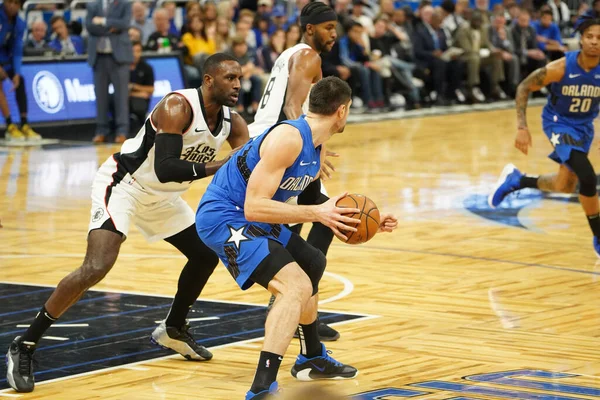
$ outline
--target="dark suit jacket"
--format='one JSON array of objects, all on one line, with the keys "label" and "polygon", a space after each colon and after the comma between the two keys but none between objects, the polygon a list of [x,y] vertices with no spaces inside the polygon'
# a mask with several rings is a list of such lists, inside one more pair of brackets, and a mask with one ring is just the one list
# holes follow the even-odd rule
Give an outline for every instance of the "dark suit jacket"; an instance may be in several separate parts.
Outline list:
[{"label": "dark suit jacket", "polygon": [[424,24],[420,23],[421,24],[416,25],[413,35],[414,54],[417,61],[427,63],[431,61],[436,58],[432,53],[435,49],[435,44],[430,32]]},{"label": "dark suit jacket", "polygon": [[[515,25],[511,28],[511,32],[514,43],[514,51],[517,56],[521,57],[527,50],[534,49],[538,49],[537,42],[536,33],[533,27],[529,26],[524,29],[517,25]],[[524,48],[522,44],[522,39],[525,46]]]},{"label": "dark suit jacket", "polygon": [[[103,0],[97,0],[93,3],[89,3],[87,7],[86,27],[89,34],[88,45],[88,62],[92,67],[95,65],[97,54],[96,48],[99,37],[108,36],[111,44],[114,58],[116,62],[129,64],[133,62],[132,46],[128,34],[128,30],[132,18],[131,7],[131,3],[126,0],[108,0],[109,2],[106,15],[104,15],[103,8]],[[106,25],[102,25],[92,24],[92,19],[97,16],[106,17]]]}]

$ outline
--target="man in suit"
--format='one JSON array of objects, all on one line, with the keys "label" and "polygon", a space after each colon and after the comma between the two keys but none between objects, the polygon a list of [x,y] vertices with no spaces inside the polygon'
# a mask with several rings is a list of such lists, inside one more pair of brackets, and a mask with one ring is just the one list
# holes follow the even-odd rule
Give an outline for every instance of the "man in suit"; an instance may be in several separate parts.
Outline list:
[{"label": "man in suit", "polygon": [[50,22],[53,33],[57,36],[49,44],[50,47],[56,51],[64,55],[72,55],[76,54],[78,55],[85,54],[85,48],[83,40],[80,36],[74,35],[69,35],[67,25],[65,20],[61,15],[56,15],[51,18]]},{"label": "man in suit", "polygon": [[521,9],[517,22],[511,29],[512,36],[514,40],[515,48],[515,53],[519,60],[520,68],[520,77],[528,76],[532,72],[537,69],[543,67],[546,63],[546,57],[542,50],[538,48],[535,29],[530,25],[531,17],[529,11],[525,9]]},{"label": "man in suit", "polygon": [[418,69],[428,70],[430,73],[429,89],[438,93],[436,100],[436,105],[447,105],[447,100],[443,97],[447,90],[446,80],[447,72],[447,63],[441,57],[443,53],[442,48],[442,44],[435,30],[431,25],[434,13],[434,9],[430,5],[426,5],[420,10],[421,23],[416,26],[413,37],[414,52],[417,63]]},{"label": "man in suit", "polygon": [[[499,83],[504,80],[504,68],[500,50],[493,46],[489,40],[488,31],[487,27],[482,30],[483,20],[483,16],[479,10],[475,10],[472,14],[470,24],[461,26],[456,33],[456,46],[464,50],[462,58],[467,63],[467,72],[468,98],[473,102],[482,102],[486,100],[479,87],[480,83],[480,72],[481,68],[491,67],[491,85],[490,94],[492,98],[503,100],[507,98],[506,94],[500,89]],[[487,48],[487,51],[480,51]]]},{"label": "man in suit", "polygon": [[94,72],[94,82],[96,98],[97,122],[97,132],[93,143],[101,143],[105,141],[109,131],[109,121],[108,117],[109,101],[108,87],[111,82],[114,88],[115,104],[116,137],[114,142],[121,143],[126,140],[129,129],[129,111],[128,100],[129,66],[133,61],[132,47],[128,34],[128,30],[131,19],[131,3],[125,0],[98,0],[89,4],[86,20],[86,26],[89,33],[88,46],[88,61]]},{"label": "man in suit", "polygon": [[506,25],[506,17],[503,10],[499,10],[493,14],[491,25],[488,27],[489,33],[489,40],[494,47],[500,51],[500,55],[506,72],[507,82],[506,87],[512,97],[516,92],[516,88],[520,81],[520,69],[519,60],[515,53],[514,41],[511,30]]}]

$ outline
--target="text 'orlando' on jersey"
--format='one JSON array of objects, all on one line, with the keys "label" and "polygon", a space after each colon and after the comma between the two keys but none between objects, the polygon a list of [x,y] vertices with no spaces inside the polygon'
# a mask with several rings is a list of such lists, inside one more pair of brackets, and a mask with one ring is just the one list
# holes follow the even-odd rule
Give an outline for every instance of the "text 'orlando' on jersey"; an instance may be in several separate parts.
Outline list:
[{"label": "text 'orlando' on jersey", "polygon": [[563,122],[576,125],[587,124],[591,125],[598,114],[600,102],[600,65],[587,72],[578,64],[577,59],[580,51],[565,53],[566,63],[564,75],[560,81],[549,85],[550,92],[547,103],[543,111],[543,118],[559,122]]},{"label": "text 'orlando' on jersey", "polygon": [[[283,109],[288,88],[290,60],[293,55],[299,51],[312,48],[308,45],[303,43],[299,43],[283,52],[276,60],[273,67],[268,81],[260,101],[258,109],[253,123],[248,126],[250,137],[255,137],[261,134],[267,129],[280,122],[288,119],[285,115]],[[307,113],[308,109],[308,94],[303,106],[303,113]]]},{"label": "text 'orlando' on jersey", "polygon": [[[155,152],[154,143],[157,129],[152,122],[150,113],[144,124],[135,137],[124,142],[119,153],[115,153],[114,157],[117,162],[117,170],[114,176],[114,180],[121,180],[127,174],[149,194],[164,197],[174,197],[178,196],[187,190],[193,182],[172,182],[162,183],[158,180],[154,168]],[[180,159],[200,163],[206,163],[214,160],[218,151],[229,136],[231,129],[231,110],[227,107],[223,106],[220,113],[220,121],[212,133],[205,118],[205,110],[200,89],[185,89],[173,92],[184,96],[192,108],[193,114],[192,120],[187,130],[183,135],[183,145]]]},{"label": "text 'orlando' on jersey", "polygon": [[[244,208],[248,181],[252,172],[260,160],[260,150],[262,143],[267,136],[276,126],[266,131],[261,135],[252,139],[241,149],[222,167],[218,171],[207,189],[207,193],[213,192],[228,200],[232,201],[237,207]],[[292,165],[286,169],[278,189],[272,199],[281,202],[287,202],[290,198],[297,197],[315,178],[320,170],[320,162],[321,146],[314,147],[311,129],[303,116],[295,120],[287,120],[280,123],[291,125],[299,131],[303,142],[302,150]]]}]

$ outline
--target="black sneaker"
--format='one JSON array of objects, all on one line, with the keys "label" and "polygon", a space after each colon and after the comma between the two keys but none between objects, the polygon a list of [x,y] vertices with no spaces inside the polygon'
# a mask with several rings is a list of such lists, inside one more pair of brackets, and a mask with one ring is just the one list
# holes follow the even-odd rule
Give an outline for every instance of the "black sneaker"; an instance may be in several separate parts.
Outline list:
[{"label": "black sneaker", "polygon": [[[319,322],[318,331],[320,340],[325,342],[336,341],[340,338],[339,332],[334,329],[323,322]],[[276,297],[272,295],[269,302],[266,313],[268,314],[272,307]],[[296,331],[293,338],[299,338],[297,331]]]},{"label": "black sneaker", "polygon": [[331,352],[326,350],[325,346],[322,343],[322,356],[311,358],[309,359],[302,355],[298,356],[295,364],[291,370],[292,376],[302,381],[306,381],[328,379],[352,379],[358,375],[358,370],[351,366],[343,364],[330,357]]},{"label": "black sneaker", "polygon": [[16,337],[11,344],[8,352],[6,356],[7,372],[7,380],[10,386],[17,392],[33,392],[35,384],[33,370],[33,355],[36,347],[35,343],[22,341],[20,337]]},{"label": "black sneaker", "polygon": [[183,327],[179,329],[174,327],[167,327],[164,321],[153,331],[151,338],[151,342],[162,347],[176,351],[188,360],[201,361],[206,361],[212,359],[212,353],[202,346],[197,343],[189,332],[189,324],[184,325]]}]

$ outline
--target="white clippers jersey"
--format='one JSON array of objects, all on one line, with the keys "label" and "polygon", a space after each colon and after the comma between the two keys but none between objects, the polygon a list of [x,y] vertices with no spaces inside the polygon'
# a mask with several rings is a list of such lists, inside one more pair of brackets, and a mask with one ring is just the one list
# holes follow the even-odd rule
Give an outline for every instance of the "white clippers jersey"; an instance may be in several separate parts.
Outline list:
[{"label": "white clippers jersey", "polygon": [[[185,182],[181,183],[175,182],[161,183],[157,178],[154,167],[155,155],[154,141],[156,133],[156,129],[151,120],[150,114],[134,139],[129,139],[123,143],[120,153],[115,154],[114,158],[117,163],[117,170],[113,178],[113,184],[117,184],[128,172],[143,189],[152,195],[169,198],[179,196],[189,188],[192,182]],[[184,96],[192,107],[193,113],[192,121],[188,129],[183,135],[183,146],[180,158],[191,162],[204,163],[213,161],[217,153],[230,134],[231,128],[231,113],[228,107],[222,106],[222,118],[214,132],[210,131],[204,116],[204,106],[200,89],[185,89],[174,92]]]},{"label": "white clippers jersey", "polygon": [[[249,132],[251,138],[258,136],[266,130],[279,122],[287,119],[283,111],[289,78],[289,60],[295,53],[303,49],[311,48],[308,44],[300,43],[284,51],[276,60],[259,104],[259,108],[255,116],[254,122],[248,126]],[[303,112],[306,113],[308,109],[308,96],[303,105]]]}]

